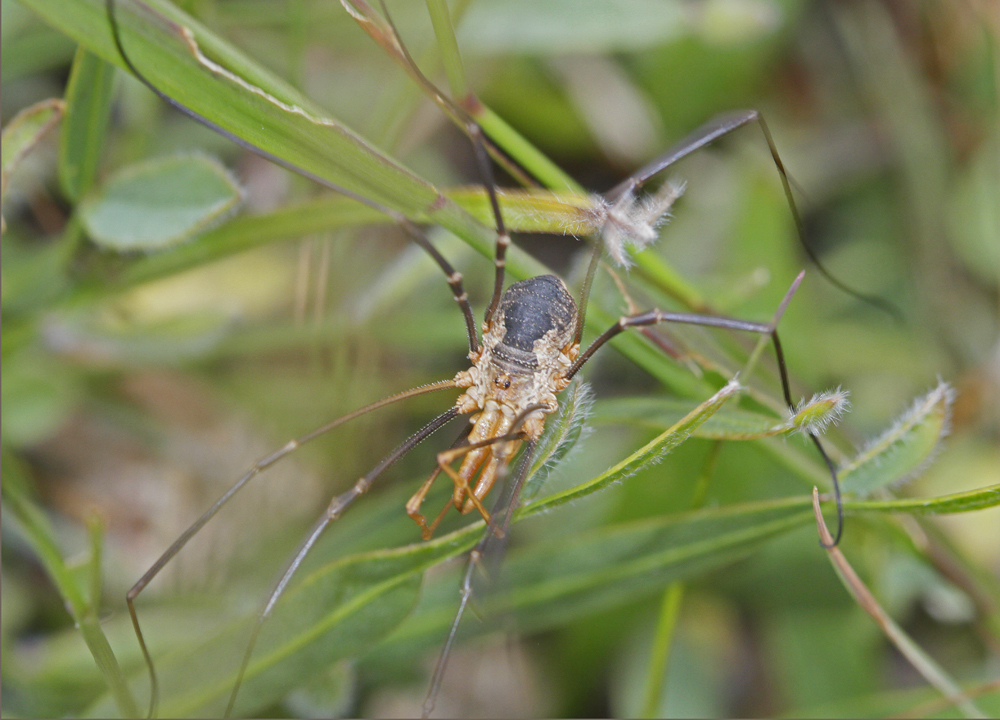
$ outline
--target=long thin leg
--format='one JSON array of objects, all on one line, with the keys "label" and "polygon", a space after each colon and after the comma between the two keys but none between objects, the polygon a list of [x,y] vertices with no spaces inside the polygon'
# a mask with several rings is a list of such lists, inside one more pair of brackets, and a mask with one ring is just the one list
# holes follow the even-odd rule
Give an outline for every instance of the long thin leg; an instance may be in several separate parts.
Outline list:
[{"label": "long thin leg", "polygon": [[[476,449],[490,446],[503,442],[517,441],[523,438],[523,434],[515,433],[511,433],[469,444],[462,447],[439,453],[437,457],[438,466],[452,481],[454,485],[453,502],[459,510],[463,509],[466,502],[470,502],[485,520],[489,523],[490,515],[473,489],[469,485],[468,478],[463,477],[460,473],[451,467],[450,463]],[[488,454],[484,460],[483,465],[489,463],[495,459],[494,454]]]},{"label": "long thin leg", "polygon": [[[493,517],[482,504],[481,499],[502,476],[503,468],[489,484],[478,489],[479,493],[469,487],[468,479],[450,467],[450,463],[474,450],[500,443],[519,442],[525,439],[524,433],[519,429],[531,414],[548,407],[541,404],[533,404],[524,409],[514,418],[509,431],[504,434],[479,441],[462,445],[455,444],[447,451],[439,453],[437,457],[438,467],[407,505],[407,512],[418,524],[421,528],[424,539],[429,539],[449,508],[453,505],[465,514],[475,508],[488,523],[494,524]],[[455,487],[453,498],[447,503],[433,522],[428,526],[423,515],[419,514],[418,510],[430,485],[443,470],[452,480]],[[517,487],[518,494],[509,499],[511,508],[516,506],[521,488]],[[505,532],[507,525],[505,521],[502,526],[494,526],[495,532]],[[484,458],[484,463],[491,461],[495,456]],[[518,450],[514,448],[509,452],[512,456]],[[464,506],[461,502],[466,497]],[[497,506],[504,507],[504,503]]]},{"label": "long thin leg", "polygon": [[624,316],[596,339],[592,343],[578,358],[567,373],[566,378],[571,379],[593,355],[601,347],[618,334],[631,327],[642,327],[666,322],[697,325],[771,335],[775,329],[770,324],[747,321],[729,317],[689,313],[667,312],[655,308],[646,312],[635,315]]},{"label": "long thin leg", "polygon": [[[640,188],[649,179],[688,155],[710,144],[720,138],[751,122],[760,120],[760,114],[755,109],[722,114],[711,119],[676,143],[672,147],[604,194],[606,200],[613,201],[629,192]],[[780,172],[784,172],[783,166],[779,166]]]},{"label": "long thin leg", "polygon": [[[460,624],[473,593],[473,573],[484,557],[490,552],[489,545],[494,542],[501,541],[506,537],[506,530],[530,468],[534,453],[535,442],[527,442],[518,470],[517,478],[509,498],[503,497],[498,500],[498,506],[505,506],[507,511],[503,514],[502,527],[495,526],[495,520],[491,520],[483,536],[470,553],[460,591],[460,603],[445,643],[436,662],[428,692],[422,708],[421,718],[429,718],[434,709],[446,670],[448,661]],[[499,509],[493,515],[493,519],[501,514]]]},{"label": "long thin leg", "polygon": [[227,502],[255,476],[298,448],[339,426],[362,415],[393,403],[415,396],[455,387],[453,380],[447,380],[415,388],[378,401],[340,417],[300,437],[290,440],[278,450],[256,461],[246,473],[241,477],[199,518],[178,537],[126,594],[126,602],[135,632],[150,675],[151,693],[149,716],[153,718],[158,702],[158,682],[153,662],[141,630],[134,602],[144,589],[203,526],[216,515]]},{"label": "long thin leg", "polygon": [[480,127],[470,118],[468,122],[468,132],[475,150],[475,155],[491,205],[494,216],[496,228],[496,241],[494,258],[495,272],[494,290],[485,314],[484,322],[488,325],[491,321],[499,303],[503,288],[505,274],[506,252],[511,240],[505,226],[497,196],[496,187],[490,161],[483,140],[483,133]]},{"label": "long thin leg", "polygon": [[470,356],[479,352],[479,342],[474,317],[468,297],[462,283],[463,276],[444,258],[419,227],[398,213],[394,214],[395,219],[419,246],[429,254],[444,272],[455,299],[463,313],[469,342]]},{"label": "long thin leg", "polygon": [[232,141],[244,149],[333,191],[350,198],[386,215],[402,226],[418,245],[428,252],[445,274],[454,296],[465,318],[471,354],[478,351],[478,337],[473,313],[462,285],[462,277],[434,247],[423,231],[398,211],[329,181],[275,155],[232,133],[206,117],[177,101],[161,90],[138,69],[124,48],[116,13],[116,0],[105,0],[107,15],[115,45],[123,61],[134,76],[162,100],[190,118]]},{"label": "long thin leg", "polygon": [[472,575],[482,556],[482,550],[480,546],[484,544],[485,538],[491,536],[488,529],[483,538],[470,553],[461,587],[460,598],[460,604],[445,643],[440,653],[434,669],[430,686],[422,708],[421,718],[429,718],[434,709],[450,655],[460,623],[472,594]]},{"label": "long thin leg", "polygon": [[[424,517],[419,511],[429,490],[440,473],[440,468],[436,468],[407,502],[405,508],[408,515],[420,527],[423,539],[428,540],[431,536]],[[464,443],[475,425],[470,422],[453,442],[451,448],[457,447]]]},{"label": "long thin leg", "polygon": [[[348,0],[354,7],[349,7],[345,2],[345,7],[352,16],[362,22],[362,27],[395,57],[399,60],[403,67],[468,136],[471,142],[493,213],[496,231],[494,291],[485,314],[485,323],[489,324],[501,297],[505,273],[505,255],[511,241],[503,220],[489,157],[490,153],[487,140],[481,128],[468,112],[442,92],[420,69],[401,40],[386,6],[384,0],[381,3],[385,23],[378,22],[379,18],[363,0]],[[365,23],[373,23],[378,25],[379,34],[373,34],[374,26]],[[392,42],[391,47],[386,47],[386,42]]]},{"label": "long thin leg", "polygon": [[603,195],[611,203],[638,189],[653,176],[690,154],[750,123],[756,122],[761,128],[780,179],[794,222],[799,242],[809,258],[825,278],[838,289],[857,299],[877,307],[891,316],[898,322],[902,322],[902,313],[896,306],[882,298],[854,289],[833,275],[823,264],[815,252],[806,242],[805,227],[793,195],[787,171],[781,159],[765,120],[757,110],[744,110],[716,116],[678,142],[664,153]]},{"label": "long thin leg", "polygon": [[[468,131],[469,112],[445,94],[423,74],[402,41],[384,2],[380,3],[382,7],[384,18],[375,12],[371,6],[363,0],[340,0],[343,7],[359,24],[364,31],[407,73],[457,126],[464,131]],[[483,143],[489,155],[523,186],[538,186],[529,173],[509,158],[487,137],[483,137]],[[469,102],[467,97],[464,102]]]},{"label": "long thin leg", "polygon": [[[415,511],[409,515],[416,520],[421,529],[424,539],[430,538],[448,511],[453,506],[464,514],[475,508],[487,523],[493,524],[492,515],[486,509],[476,491],[469,486],[468,479],[449,466],[451,462],[477,449],[501,443],[522,441],[525,437],[523,432],[512,429],[506,434],[471,443],[438,453],[435,471],[421,490],[426,495],[425,488],[442,472],[449,476],[454,486],[453,496],[446,503],[433,522],[427,525],[424,516]],[[488,464],[497,458],[492,455],[485,457],[479,467],[484,467],[484,473],[489,470]],[[484,497],[497,478],[479,492]]]},{"label": "long thin leg", "polygon": [[[435,95],[450,105],[457,121],[464,126],[472,144],[479,169],[490,203],[495,222],[496,236],[494,259],[495,273],[494,290],[483,321],[488,325],[492,319],[501,297],[505,276],[506,252],[512,241],[506,229],[497,195],[494,177],[484,134],[481,128],[464,109],[451,101],[421,72],[404,45],[399,43],[400,49],[420,82]],[[394,34],[398,35],[383,1],[382,7],[388,23]]]},{"label": "long thin leg", "polygon": [[[760,323],[720,316],[683,313],[665,312],[655,308],[647,312],[621,317],[618,322],[603,333],[581,354],[567,373],[567,379],[571,379],[593,355],[597,350],[618,334],[631,327],[643,327],[668,322],[714,327],[770,336],[774,346],[784,398],[787,406],[794,413],[794,404],[792,400],[786,364],[777,331],[777,324],[803,276],[801,272],[780,304],[774,320],[770,323]],[[820,453],[830,473],[838,514],[838,527],[834,542],[834,546],[839,542],[843,529],[843,507],[836,468],[816,434],[809,430],[808,434]]]},{"label": "long thin leg", "polygon": [[586,310],[589,304],[589,298],[593,283],[600,260],[602,252],[602,247],[600,243],[595,243],[591,256],[583,283],[581,287],[580,296],[577,303],[577,309],[576,328],[574,338],[577,345],[581,343],[586,317]]},{"label": "long thin leg", "polygon": [[268,598],[256,621],[235,682],[224,716],[229,717],[235,704],[238,693],[262,625],[270,615],[291,579],[315,543],[329,524],[340,517],[347,508],[359,497],[367,492],[376,478],[390,466],[423,440],[459,414],[454,407],[433,420],[399,446],[366,475],[361,478],[347,491],[339,495],[335,496],[298,548]]}]

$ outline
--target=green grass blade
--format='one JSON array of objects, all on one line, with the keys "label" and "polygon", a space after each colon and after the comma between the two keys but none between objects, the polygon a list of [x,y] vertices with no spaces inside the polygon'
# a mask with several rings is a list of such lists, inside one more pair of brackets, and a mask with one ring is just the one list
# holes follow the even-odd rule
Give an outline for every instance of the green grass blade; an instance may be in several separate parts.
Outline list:
[{"label": "green grass blade", "polygon": [[104,153],[104,144],[111,112],[114,75],[113,67],[80,46],[74,59],[66,92],[66,114],[60,134],[59,177],[61,189],[71,201],[78,202],[88,191],[95,181],[100,161]]},{"label": "green grass blade", "polygon": [[845,501],[844,506],[846,510],[873,510],[883,512],[899,512],[923,514],[950,514],[990,508],[1000,505],[1000,484],[997,484],[969,491],[931,498],[911,498],[895,500],[853,501]]},{"label": "green grass blade", "polygon": [[544,186],[559,191],[583,193],[585,189],[489,108],[480,104],[475,108],[471,109],[470,113],[481,126],[488,136],[492,139]]},{"label": "green grass blade", "polygon": [[[668,583],[698,576],[753,552],[763,541],[810,523],[810,497],[801,496],[693,511],[602,528],[557,542],[541,541],[516,550],[507,559],[496,595],[489,599],[490,616],[515,614],[523,630],[541,630],[657,591]],[[445,579],[417,607],[421,576],[430,566],[466,553],[481,536],[484,524],[478,521],[443,537],[390,550],[353,555],[322,564],[290,589],[264,628],[238,702],[238,713],[253,713],[273,703],[311,674],[337,660],[356,656],[380,645],[402,652],[439,642],[456,608],[456,584]],[[162,711],[165,716],[211,715],[221,713],[247,639],[252,614],[156,658],[164,689]],[[515,516],[515,520],[590,494],[646,464],[688,435],[693,427],[729,396],[722,392],[672,433],[657,439],[612,469],[569,490],[536,501]],[[926,508],[955,512],[1000,504],[1000,485],[955,497],[920,500]],[[845,503],[846,510],[892,512],[902,510],[895,501]],[[91,714],[107,713],[111,707],[107,698],[91,710]],[[144,668],[136,667],[136,680],[143,688]]]},{"label": "green grass blade", "polygon": [[236,216],[200,235],[195,243],[184,244],[164,252],[136,259],[116,279],[116,289],[162,278],[269,243],[286,240],[324,231],[364,226],[391,221],[385,215],[350,198],[330,194],[314,199],[284,206],[266,214]]},{"label": "green grass blade", "polygon": [[[281,599],[272,618],[266,623],[247,671],[245,692],[241,689],[236,712],[249,713],[279,699],[306,671],[355,654],[374,644],[405,618],[416,602],[422,572],[432,565],[465,552],[477,541],[484,525],[479,522],[437,540],[388,551],[360,555],[336,561],[307,576]],[[247,640],[246,622],[241,620],[193,649],[189,647],[156,661],[162,689],[161,713],[170,716],[206,715],[220,712],[235,679],[236,665],[233,659],[240,657]],[[681,422],[607,472],[564,493],[558,493],[528,506],[518,516],[526,516],[592,493],[652,462],[688,438],[692,431],[739,389],[735,382],[730,383]],[[93,709],[98,715],[105,706]]]},{"label": "green grass blade", "polygon": [[[96,663],[109,686],[119,715],[123,717],[138,717],[138,707],[129,691],[117,661],[98,618],[99,595],[94,588],[95,583],[99,586],[99,551],[100,537],[92,540],[92,559],[89,579],[67,567],[50,522],[28,495],[23,482],[9,476],[19,473],[19,461],[11,455],[4,453],[4,465],[7,470],[3,487],[4,506],[12,512],[21,530],[56,587]],[[84,585],[85,580],[89,580],[89,586]]]},{"label": "green grass blade", "polygon": [[648,718],[658,717],[657,710],[666,686],[666,676],[671,648],[684,594],[685,586],[683,582],[675,582],[670,584],[664,594],[657,622],[657,627],[651,650],[652,655],[646,677],[646,685],[644,690],[641,717]]},{"label": "green grass blade", "polygon": [[556,493],[540,500],[529,504],[520,511],[517,515],[529,516],[571,501],[587,496],[637,472],[643,467],[657,460],[688,438],[731,397],[740,390],[738,382],[732,381],[689,413],[678,422],[631,455],[605,472],[586,482],[560,493]]},{"label": "green grass blade", "polygon": [[[200,235],[196,243],[185,244],[148,257],[137,258],[113,280],[117,288],[162,278],[269,243],[332,230],[393,223],[388,216],[349,197],[329,194],[317,198],[285,206],[265,214],[234,217]],[[544,191],[530,193],[506,192],[499,195],[505,218],[513,231],[552,232],[552,228],[569,223],[585,223],[585,197],[572,194],[561,196]],[[483,189],[456,188],[445,192],[462,208],[484,222],[492,222]],[[545,268],[513,247],[509,267],[512,277],[523,278],[546,272]],[[492,245],[477,246],[483,254],[492,255]],[[561,215],[546,216],[553,209]]]},{"label": "green grass blade", "polygon": [[[655,593],[671,582],[695,577],[747,555],[768,539],[805,525],[812,519],[807,496],[677,514],[610,526],[569,537],[554,544],[546,540],[513,550],[506,558],[492,595],[484,605],[486,618],[516,616],[519,631],[535,632],[565,625],[574,619]],[[454,616],[457,599],[457,579],[453,574],[427,591],[415,613],[372,654],[377,659],[381,653],[412,655],[439,643]],[[490,629],[493,625],[480,623],[468,628],[471,633]]]},{"label": "green grass blade", "polygon": [[[795,414],[783,421],[770,416],[739,408],[723,408],[709,418],[692,432],[695,437],[722,440],[748,440],[785,435],[806,429],[814,429],[836,421],[845,408],[846,400],[843,393],[827,393],[816,396],[799,406]],[[595,412],[598,421],[622,423],[661,430],[677,422],[690,411],[691,403],[667,398],[633,397],[598,401]]]},{"label": "green grass blade", "polygon": [[493,605],[500,612],[515,611],[527,630],[538,629],[655,592],[671,582],[696,576],[745,556],[765,540],[806,524],[811,517],[806,504],[797,498],[711,509],[622,524],[564,540],[558,544],[544,543],[534,545],[522,555],[511,553],[501,580],[511,590]]},{"label": "green grass blade", "polygon": [[[426,218],[445,226],[471,243],[490,246],[493,234],[443,197],[433,185],[417,177],[338,121],[331,119],[286,83],[272,75],[165,0],[153,0],[140,6],[123,2],[117,8],[123,41],[135,64],[163,92],[235,136],[312,175],[411,218]],[[125,67],[113,44],[103,2],[99,0],[29,0],[26,4],[45,20],[109,62]]]},{"label": "green grass blade", "polygon": [[452,96],[460,99],[465,97],[469,91],[455,33],[447,3],[442,0],[426,0],[427,9],[431,19]]}]

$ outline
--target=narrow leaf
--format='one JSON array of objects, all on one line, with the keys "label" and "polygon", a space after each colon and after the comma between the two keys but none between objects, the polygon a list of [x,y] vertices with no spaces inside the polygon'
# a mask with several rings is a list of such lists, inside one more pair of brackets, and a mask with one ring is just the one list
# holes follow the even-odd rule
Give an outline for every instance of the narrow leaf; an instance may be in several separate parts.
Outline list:
[{"label": "narrow leaf", "polygon": [[[721,440],[750,440],[808,430],[819,432],[828,424],[836,421],[848,406],[845,392],[839,390],[816,395],[810,400],[799,405],[794,415],[784,420],[738,408],[722,408],[691,433],[696,437]],[[624,423],[659,429],[674,424],[689,411],[690,403],[663,398],[636,397],[597,401],[595,414],[598,421]]]},{"label": "narrow leaf", "polygon": [[285,206],[269,213],[258,215],[240,214],[205,232],[196,243],[180,245],[150,256],[137,258],[116,280],[119,286],[129,286],[161,278],[268,243],[342,228],[363,226],[390,221],[385,215],[349,198],[328,194],[318,198]]},{"label": "narrow leaf", "polygon": [[[515,613],[523,630],[541,630],[565,624],[569,620],[656,592],[669,582],[695,577],[752,553],[762,542],[809,523],[809,496],[801,496],[704,509],[601,528],[554,543],[545,541],[514,549],[505,561],[502,579],[490,600],[490,618]],[[480,520],[441,538],[384,551],[357,554],[326,563],[291,587],[265,625],[237,706],[239,715],[261,710],[333,662],[368,651],[410,654],[441,642],[455,611],[457,580],[446,577],[427,591],[412,615],[406,618],[418,600],[420,576],[431,566],[466,553],[482,535],[485,524]],[[221,713],[247,639],[251,612],[192,643],[185,642],[169,653],[155,655],[164,689],[161,716],[208,715]],[[514,519],[566,502],[567,496],[580,497],[623,475],[623,465],[634,469],[664,451],[666,437],[647,446],[620,465],[570,491],[537,501]],[[1000,486],[994,486],[966,500],[980,507],[1000,502]],[[892,502],[846,503],[848,509],[891,512],[896,509]],[[106,715],[113,707],[106,698],[89,712]],[[706,405],[720,405],[728,395],[723,391]],[[143,683],[145,668],[135,667],[136,680]],[[697,423],[698,415],[685,425]]]},{"label": "narrow leaf", "polygon": [[[595,234],[600,231],[605,215],[603,200],[599,197],[578,192],[557,192],[534,188],[525,190],[511,189],[501,189],[496,192],[507,228],[513,232],[570,235],[581,237]],[[458,203],[461,207],[485,224],[493,224],[492,210],[486,190],[481,187],[460,187],[447,191],[447,195]]]},{"label": "narrow leaf", "polygon": [[990,508],[1000,505],[1000,483],[969,491],[931,498],[910,498],[895,500],[849,501],[844,503],[845,509],[856,510],[874,510],[882,512],[901,512],[927,514],[949,514]]},{"label": "narrow leaf", "polygon": [[734,379],[712,396],[689,413],[674,425],[627,458],[605,472],[587,482],[560,493],[556,493],[524,507],[519,514],[524,516],[528,516],[586,496],[602,489],[637,472],[648,464],[656,462],[688,438],[730,398],[741,389],[739,383]]},{"label": "narrow leaf", "polygon": [[588,385],[575,379],[573,383],[559,399],[561,411],[555,416],[547,419],[545,431],[537,448],[533,466],[521,495],[523,501],[529,501],[536,495],[552,472],[557,466],[586,434],[586,422],[593,404],[593,392]]},{"label": "narrow leaf", "polygon": [[[512,589],[498,604],[500,610],[516,610],[528,629],[566,620],[662,589],[667,583],[715,569],[749,553],[763,540],[806,524],[809,516],[800,498],[793,498],[685,513],[606,528],[587,535],[570,538],[555,546],[544,543],[533,546],[524,556],[512,555],[504,571],[504,580]],[[623,595],[621,587],[629,587]]]},{"label": "narrow leaf", "polygon": [[427,0],[427,7],[434,29],[438,47],[441,54],[451,93],[454,97],[463,98],[468,94],[468,86],[451,16],[447,3],[442,0]]},{"label": "narrow leaf", "polygon": [[[438,539],[393,550],[357,555],[332,562],[316,571],[291,588],[277,605],[274,616],[266,622],[248,668],[244,687],[240,692],[236,712],[240,714],[257,711],[283,696],[297,682],[316,669],[338,659],[354,656],[377,642],[405,618],[416,602],[422,573],[437,562],[467,552],[482,535],[484,524],[479,521]],[[248,637],[246,619],[233,623],[195,648],[189,646],[156,661],[162,688],[161,714],[169,716],[206,715],[222,712]],[[653,461],[690,436],[690,432],[740,388],[734,380],[678,424],[619,465],[570,491],[537,502],[518,515],[525,516],[591,493]],[[98,715],[108,707],[104,703],[91,710]],[[644,568],[637,565],[632,569],[642,573]],[[584,395],[577,396],[582,407]],[[596,577],[586,583],[603,581]]]},{"label": "narrow leaf", "polygon": [[954,397],[954,392],[948,384],[941,382],[937,387],[925,396],[916,400],[910,408],[899,417],[895,423],[880,436],[874,440],[850,463],[841,470],[841,485],[844,491],[866,494],[891,484],[904,482],[923,470],[932,459],[942,438],[947,434],[950,426],[950,410]]},{"label": "narrow leaf", "polygon": [[[130,285],[166,276],[272,242],[337,229],[393,223],[390,217],[349,197],[327,194],[316,198],[286,206],[265,214],[236,216],[209,230],[199,238],[197,246],[179,245],[168,252],[138,259],[115,280],[121,285]],[[586,223],[585,195],[568,193],[556,194],[538,190],[521,192],[504,190],[499,195],[506,224],[512,232],[573,232],[572,223]],[[444,193],[483,223],[492,223],[492,215],[483,189],[457,188]],[[523,278],[546,271],[542,266],[529,266],[515,259],[510,269],[512,277]],[[581,233],[591,232],[582,226]],[[560,208],[566,212],[560,216]]]}]

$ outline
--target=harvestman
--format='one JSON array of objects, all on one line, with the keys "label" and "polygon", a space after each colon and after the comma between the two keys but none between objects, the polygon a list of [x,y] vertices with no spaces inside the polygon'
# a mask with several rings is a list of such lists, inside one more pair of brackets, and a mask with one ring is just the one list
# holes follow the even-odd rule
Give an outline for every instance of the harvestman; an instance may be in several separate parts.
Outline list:
[{"label": "harvestman", "polygon": [[[406,510],[428,540],[450,505],[465,515],[475,510],[487,521],[488,528],[471,554],[461,587],[459,608],[435,668],[423,713],[431,714],[460,621],[472,595],[472,574],[490,538],[503,536],[527,474],[535,446],[542,433],[546,416],[558,410],[557,396],[599,348],[625,329],[667,323],[693,324],[769,336],[774,346],[785,403],[794,412],[785,362],[776,326],[803,275],[797,277],[770,324],[720,316],[652,310],[622,317],[580,352],[588,293],[603,246],[613,254],[623,252],[620,243],[645,244],[656,238],[656,228],[682,190],[667,183],[653,196],[639,199],[636,194],[645,182],[685,156],[749,123],[758,122],[768,143],[801,238],[802,225],[785,170],[763,118],[754,110],[724,115],[709,122],[603,196],[594,196],[594,208],[603,230],[577,303],[560,277],[544,275],[517,282],[504,290],[506,252],[511,240],[505,228],[482,129],[463,110],[440,93],[412,64],[411,70],[446,103],[470,136],[496,225],[494,288],[479,335],[461,276],[414,223],[395,210],[309,173],[233,134],[166,95],[136,68],[123,46],[113,0],[105,0],[115,45],[128,69],[161,99],[250,151],[391,217],[429,254],[443,272],[466,321],[471,366],[450,379],[407,390],[358,409],[291,441],[258,461],[163,553],[126,595],[128,609],[151,679],[150,716],[155,713],[159,692],[155,668],[138,621],[134,601],[158,573],[249,480],[306,443],[359,416],[398,401],[451,387],[463,391],[453,406],[406,440],[345,492],[335,496],[301,542],[258,616],[226,709],[231,712],[259,631],[322,531],[370,488],[381,473],[408,451],[458,415],[470,415],[469,424],[450,449],[437,454],[437,467],[406,504]],[[483,506],[487,494],[523,444],[524,450],[513,479],[509,502],[492,514]],[[420,509],[433,482],[443,471],[454,484],[453,496],[435,520],[428,523]],[[836,470],[815,432],[807,431],[831,473],[838,515],[837,543],[842,532],[843,516]],[[836,285],[851,292],[821,267],[816,265]],[[880,306],[879,299],[864,298]],[[461,459],[457,471],[451,464]]]}]

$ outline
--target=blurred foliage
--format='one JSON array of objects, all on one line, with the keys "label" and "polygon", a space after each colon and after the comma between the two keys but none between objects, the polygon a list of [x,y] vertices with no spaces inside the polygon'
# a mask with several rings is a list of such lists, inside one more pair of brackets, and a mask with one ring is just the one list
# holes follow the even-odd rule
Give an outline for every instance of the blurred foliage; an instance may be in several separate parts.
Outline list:
[{"label": "blurred foliage", "polygon": [[[2,0],[2,112],[5,130],[17,113],[51,97],[68,101],[61,126],[29,144],[3,191],[3,676],[5,716],[108,714],[128,707],[128,690],[104,679],[124,676],[140,709],[149,694],[122,596],[164,550],[256,458],[333,417],[408,387],[451,376],[467,362],[465,330],[439,270],[397,230],[367,213],[251,155],[182,116],[99,58],[108,42],[98,3],[66,2],[67,17],[82,7],[96,20],[87,53],[28,10],[56,2]],[[688,186],[653,252],[719,313],[766,322],[800,268],[809,272],[780,325],[796,396],[842,386],[853,408],[825,437],[843,466],[871,441],[859,460],[864,488],[902,479],[928,456],[947,417],[924,415],[911,403],[945,380],[956,389],[949,433],[932,464],[907,483],[879,489],[870,502],[940,497],[994,486],[1000,476],[1000,202],[1000,12],[989,1],[958,4],[714,0],[703,3],[473,0],[457,27],[469,81],[483,101],[588,189],[604,191],[714,114],[745,106],[762,110],[796,185],[811,244],[836,275],[903,308],[902,324],[834,289],[806,264],[760,130],[751,126],[666,172]],[[956,714],[914,673],[837,581],[811,527],[807,492],[825,477],[812,448],[791,437],[738,442],[703,436],[600,492],[518,522],[496,596],[482,598],[484,623],[470,614],[438,704],[441,715],[635,715],[644,711],[666,583],[685,580],[662,689],[652,714],[663,716]],[[402,507],[451,437],[441,433],[391,468],[378,488],[328,531],[305,568],[297,596],[330,613],[386,577],[385,605],[365,605],[364,631],[351,634],[279,701],[248,684],[243,711],[307,716],[416,714],[458,597],[460,561],[423,571],[476,539],[456,518],[426,545]],[[440,393],[414,399],[353,421],[271,469],[208,526],[140,597],[139,610],[154,656],[222,686],[239,665],[246,625],[303,533],[326,502],[451,402]],[[478,182],[468,143],[335,3],[312,0],[188,0],[182,8],[416,174],[442,187]],[[862,501],[848,515],[842,549],[890,615],[965,689],[995,681],[1000,651],[1000,525],[997,508],[937,516],[864,511]],[[591,431],[549,472],[537,506],[581,487],[650,441],[739,370],[751,343],[715,332],[658,328],[652,336],[681,351],[679,364],[639,337],[598,354],[583,373],[596,392]],[[118,250],[94,230],[87,207],[140,212],[143,196],[121,181],[137,168],[177,167],[191,157],[226,187],[214,203],[175,174],[155,195],[159,235],[175,245]],[[435,228],[430,236],[463,274],[477,315],[488,301],[493,267],[459,239]],[[578,286],[583,253],[573,240],[518,237],[520,268],[545,263]],[[424,4],[394,1],[389,8],[415,59],[437,80],[438,55]],[[763,362],[741,407],[711,419],[723,428],[778,406],[773,363]],[[610,273],[600,272],[586,337],[629,308]],[[636,306],[679,307],[644,265],[619,278]],[[623,575],[586,591],[570,584],[614,551]],[[919,435],[919,458],[900,452],[889,471],[871,457]],[[245,201],[240,216],[224,214],[233,191],[220,162],[238,179]],[[975,701],[988,715],[1000,714],[996,687]],[[691,567],[667,553],[691,547]],[[629,560],[657,561],[642,575]]]}]

